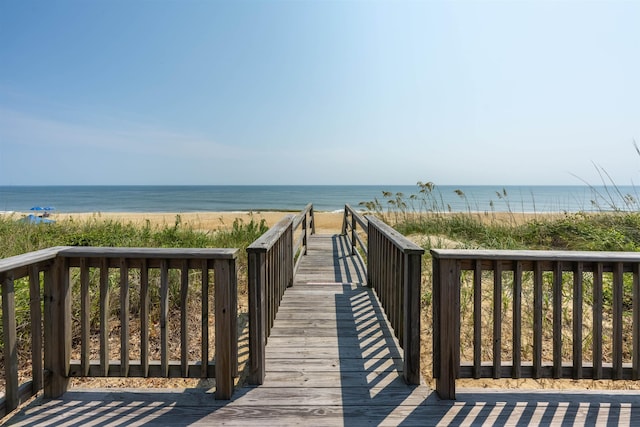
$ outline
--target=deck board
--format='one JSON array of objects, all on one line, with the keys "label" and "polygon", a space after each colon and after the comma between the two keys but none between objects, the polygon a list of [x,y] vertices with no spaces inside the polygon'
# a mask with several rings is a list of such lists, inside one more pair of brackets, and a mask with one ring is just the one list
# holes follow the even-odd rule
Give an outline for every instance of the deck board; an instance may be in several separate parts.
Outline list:
[{"label": "deck board", "polygon": [[59,399],[48,401],[37,399],[10,419],[10,425],[112,425],[116,426],[257,425],[319,425],[334,426],[385,425],[424,426],[447,425],[525,425],[529,424],[556,425],[594,425],[602,423],[613,425],[634,425],[640,423],[640,396],[632,392],[547,392],[458,389],[457,401],[442,401],[425,385],[409,386],[401,379],[402,352],[375,296],[365,285],[366,275],[357,258],[348,255],[348,247],[340,236],[313,236],[309,243],[309,253],[302,261],[292,287],[286,291],[266,348],[266,376],[263,386],[243,386],[237,389],[231,401],[216,401],[211,389],[147,389],[71,390]]}]

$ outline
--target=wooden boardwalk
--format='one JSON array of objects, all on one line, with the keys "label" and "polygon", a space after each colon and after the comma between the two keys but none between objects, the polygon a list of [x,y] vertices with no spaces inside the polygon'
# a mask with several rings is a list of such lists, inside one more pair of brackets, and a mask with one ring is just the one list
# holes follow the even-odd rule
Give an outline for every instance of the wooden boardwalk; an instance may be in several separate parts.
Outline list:
[{"label": "wooden boardwalk", "polygon": [[266,353],[267,363],[265,383],[260,386],[244,386],[235,391],[232,401],[215,401],[212,391],[204,389],[169,390],[159,389],[70,390],[62,398],[46,402],[39,399],[30,404],[11,419],[10,425],[102,425],[106,426],[267,425],[414,425],[418,426],[441,425],[632,425],[640,423],[640,397],[635,393],[613,392],[605,394],[593,392],[525,392],[506,390],[458,390],[457,401],[442,401],[425,386],[407,386],[401,378],[402,354],[374,294],[364,285],[366,273],[355,257],[349,256],[349,249],[341,236],[317,235],[310,238],[308,255],[304,258],[292,287],[286,291],[267,345]]}]

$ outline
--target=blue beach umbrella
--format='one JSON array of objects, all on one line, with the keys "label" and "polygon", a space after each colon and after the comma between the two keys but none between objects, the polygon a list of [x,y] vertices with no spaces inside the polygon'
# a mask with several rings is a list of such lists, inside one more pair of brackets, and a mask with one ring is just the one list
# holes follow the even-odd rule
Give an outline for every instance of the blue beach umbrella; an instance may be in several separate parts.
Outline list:
[{"label": "blue beach umbrella", "polygon": [[55,208],[50,206],[43,207],[39,206],[35,206],[30,209],[30,210],[35,211],[46,211],[55,210]]}]

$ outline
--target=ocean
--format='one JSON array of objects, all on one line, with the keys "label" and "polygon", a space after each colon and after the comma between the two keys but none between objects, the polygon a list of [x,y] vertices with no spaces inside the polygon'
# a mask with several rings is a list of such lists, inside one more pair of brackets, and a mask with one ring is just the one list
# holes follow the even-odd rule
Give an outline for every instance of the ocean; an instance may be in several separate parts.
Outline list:
[{"label": "ocean", "polygon": [[[360,185],[274,186],[268,185],[260,186],[231,185],[227,186],[0,186],[0,211],[28,212],[34,206],[51,206],[61,213],[92,212],[193,212],[216,211],[298,211],[311,202],[318,211],[341,211],[347,203],[356,209],[363,208],[359,203],[372,201],[377,198],[385,209],[392,205],[387,202],[399,193],[410,210],[412,205],[417,209],[435,205],[437,210],[457,212],[535,212],[542,213],[608,210],[615,206],[621,209],[638,207],[636,188],[629,186],[614,188],[579,186],[489,186],[449,185],[437,186],[426,199],[417,185],[378,185],[364,186]],[[383,192],[389,192],[391,197],[384,197]],[[625,197],[633,203],[625,203]]]}]

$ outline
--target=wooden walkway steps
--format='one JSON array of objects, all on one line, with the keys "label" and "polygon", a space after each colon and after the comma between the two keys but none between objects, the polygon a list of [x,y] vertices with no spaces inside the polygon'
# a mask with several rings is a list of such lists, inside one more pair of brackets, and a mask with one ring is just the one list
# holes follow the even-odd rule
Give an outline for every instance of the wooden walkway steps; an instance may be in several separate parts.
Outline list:
[{"label": "wooden walkway steps", "polygon": [[163,389],[71,390],[58,399],[47,402],[36,400],[12,418],[11,424],[28,426],[45,425],[181,426],[194,425],[285,425],[334,426],[387,425],[420,426],[443,425],[634,425],[640,423],[640,396],[629,392],[525,392],[506,390],[458,390],[457,401],[442,401],[424,385],[408,387],[401,378],[402,354],[374,293],[365,286],[366,275],[357,258],[351,256],[343,237],[335,235],[315,235],[310,239],[308,255],[304,259],[291,287],[285,293],[266,350],[267,366],[264,384],[260,386],[244,386],[235,392],[231,401],[216,401],[212,392],[204,389],[167,390]]}]

